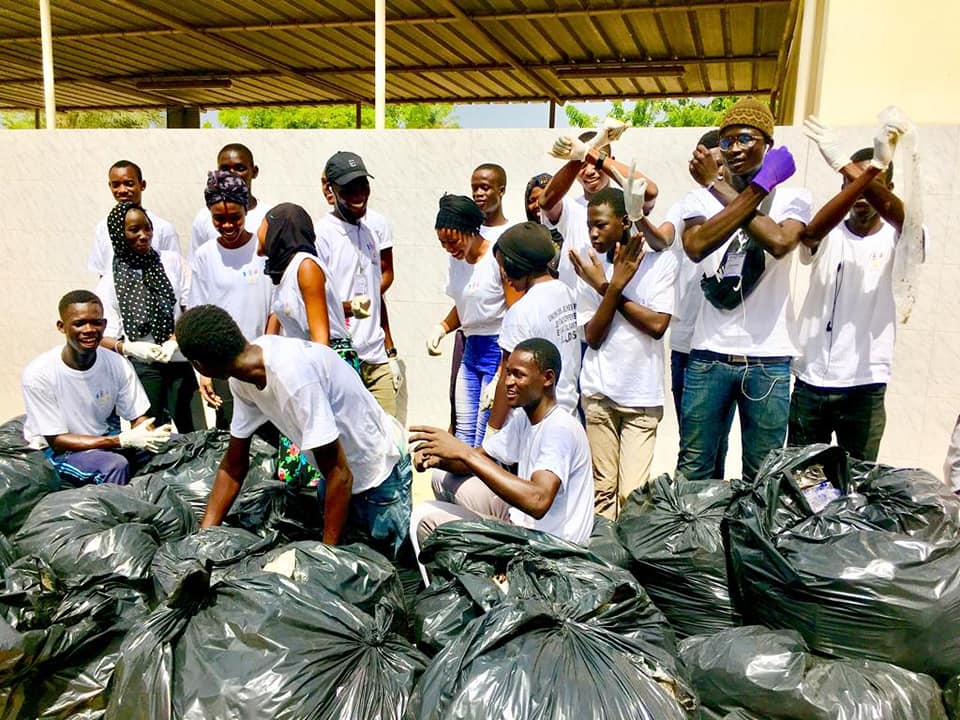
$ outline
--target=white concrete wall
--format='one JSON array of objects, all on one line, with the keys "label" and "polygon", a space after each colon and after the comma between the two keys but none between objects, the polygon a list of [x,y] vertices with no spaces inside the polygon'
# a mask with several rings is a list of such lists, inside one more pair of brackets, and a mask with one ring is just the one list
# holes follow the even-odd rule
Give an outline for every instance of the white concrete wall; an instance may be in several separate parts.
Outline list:
[{"label": "white concrete wall", "polygon": [[[18,380],[23,367],[37,354],[61,341],[55,327],[57,299],[70,288],[95,286],[95,278],[85,270],[95,224],[113,205],[105,180],[108,166],[122,157],[141,164],[147,184],[143,204],[175,224],[186,248],[191,220],[202,203],[202,185],[221,145],[239,140],[252,148],[261,171],[254,193],[268,204],[283,201],[299,202],[316,216],[327,210],[318,186],[324,160],[340,148],[361,153],[373,175],[371,206],[391,217],[395,231],[396,281],[388,296],[394,336],[407,370],[406,421],[446,425],[450,340],[441,359],[426,356],[424,331],[443,317],[450,303],[442,294],[447,260],[432,231],[438,198],[444,191],[468,194],[471,169],[481,162],[500,162],[510,178],[504,207],[509,220],[522,221],[522,192],[528,178],[539,171],[555,171],[560,164],[546,154],[557,132],[545,130],[313,131],[143,130],[139,131],[0,131],[0,272],[8,310],[0,315],[0,332],[5,341],[6,361],[0,368],[0,418],[23,412]],[[960,126],[922,128],[927,217],[934,243],[923,275],[922,296],[908,325],[899,329],[895,368],[887,399],[888,423],[880,460],[900,465],[917,465],[940,471],[951,426],[960,408],[960,284],[957,279],[960,251],[954,237],[960,211]],[[654,216],[661,219],[668,206],[692,186],[685,164],[701,129],[631,129],[618,145],[617,156],[628,162],[633,157],[661,186],[660,202]],[[793,150],[799,168],[793,184],[807,185],[821,204],[839,188],[839,183],[797,128],[782,128],[776,136]],[[655,471],[671,471],[676,460],[676,421],[669,400],[657,448]],[[843,131],[851,151],[870,142],[872,130],[851,128]],[[739,474],[739,439],[733,439],[727,474]],[[797,293],[806,286],[799,263],[795,262]]]}]

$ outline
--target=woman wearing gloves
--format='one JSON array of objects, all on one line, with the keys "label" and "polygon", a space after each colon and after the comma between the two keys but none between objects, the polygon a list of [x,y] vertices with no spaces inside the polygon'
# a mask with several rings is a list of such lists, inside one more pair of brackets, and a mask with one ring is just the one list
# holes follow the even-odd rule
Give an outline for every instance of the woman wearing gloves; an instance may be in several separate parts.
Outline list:
[{"label": "woman wearing gloves", "polygon": [[95,293],[103,301],[106,326],[102,345],[129,358],[150,402],[147,414],[163,425],[173,420],[179,433],[191,432],[194,428],[190,404],[197,386],[193,370],[180,353],[172,334],[175,321],[182,311],[187,293],[185,272],[179,254],[171,251],[158,252],[152,248],[153,229],[145,210],[137,204],[121,201],[107,217],[107,227],[113,250],[112,270],[101,277]]},{"label": "woman wearing gloves", "polygon": [[461,327],[465,336],[465,346],[462,363],[456,379],[455,400],[455,433],[457,438],[475,447],[479,446],[483,439],[501,357],[498,341],[500,325],[507,306],[519,296],[502,284],[498,266],[492,252],[492,243],[479,234],[484,215],[473,200],[464,196],[444,195],[440,200],[435,227],[440,244],[451,256],[446,294],[454,300],[454,305],[444,320],[433,329],[427,340],[427,351],[434,356],[440,354],[440,343],[446,334]]}]

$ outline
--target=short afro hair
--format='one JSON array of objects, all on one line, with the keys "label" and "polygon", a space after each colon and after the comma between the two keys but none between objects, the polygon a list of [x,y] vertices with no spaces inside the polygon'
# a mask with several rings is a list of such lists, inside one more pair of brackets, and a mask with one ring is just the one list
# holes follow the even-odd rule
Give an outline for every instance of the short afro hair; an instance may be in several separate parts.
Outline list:
[{"label": "short afro hair", "polygon": [[131,168],[135,171],[138,181],[143,182],[142,170],[137,164],[131,161],[121,159],[112,164],[109,170],[116,169],[122,169]]},{"label": "short afro hair", "polygon": [[208,304],[197,306],[185,312],[177,321],[174,333],[182,354],[191,362],[196,361],[206,365],[222,365],[232,361],[245,349],[247,342],[241,330],[227,311],[217,306]]},{"label": "short afro hair", "polygon": [[531,338],[522,341],[516,345],[512,352],[527,352],[531,354],[535,363],[541,372],[553,371],[555,378],[559,378],[562,366],[562,362],[560,352],[552,342],[543,338]]},{"label": "short afro hair", "polygon": [[85,289],[77,289],[66,293],[60,300],[58,304],[58,311],[59,315],[62,319],[67,308],[72,305],[77,304],[96,304],[104,307],[101,299],[94,293]]},{"label": "short afro hair", "polygon": [[[874,155],[874,151],[872,147],[867,147],[856,151],[850,156],[850,161],[856,163],[873,160]],[[884,176],[887,183],[891,183],[893,176],[893,162],[891,162],[884,173]]]},{"label": "short afro hair", "polygon": [[496,176],[502,190],[506,191],[507,183],[507,177],[505,169],[501,165],[494,163],[482,163],[475,168],[474,172],[481,171],[492,171]]},{"label": "short afro hair", "polygon": [[600,190],[593,194],[588,202],[588,208],[604,205],[610,206],[618,218],[627,215],[625,205],[624,195],[622,189],[609,186]]},{"label": "short afro hair", "polygon": [[229,152],[235,152],[244,156],[249,159],[250,165],[255,165],[254,157],[252,152],[246,145],[239,143],[228,143],[220,149],[217,155],[218,163],[221,156]]}]

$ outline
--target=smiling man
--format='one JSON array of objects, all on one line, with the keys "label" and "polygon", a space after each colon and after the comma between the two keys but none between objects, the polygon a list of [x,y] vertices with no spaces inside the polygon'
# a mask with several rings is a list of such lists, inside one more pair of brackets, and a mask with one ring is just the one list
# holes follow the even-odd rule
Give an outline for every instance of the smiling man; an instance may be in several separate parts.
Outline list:
[{"label": "smiling man", "polygon": [[[143,451],[157,451],[171,436],[170,426],[153,429],[153,419],[145,417],[150,402],[131,365],[121,355],[100,346],[106,324],[101,300],[88,290],[76,290],[65,294],[59,303],[58,330],[65,335],[65,344],[44,353],[27,366],[22,375],[22,390],[26,413],[23,436],[32,448],[43,449],[60,475],[74,484],[93,483],[127,484],[131,473],[131,464],[144,461]],[[120,433],[117,416],[131,422],[130,429]]]},{"label": "smiling man", "polygon": [[[473,448],[441,429],[423,426],[411,427],[411,442],[416,442],[414,461],[419,469],[436,468],[445,472],[435,473],[433,486],[436,499],[419,506],[410,532],[420,545],[439,525],[459,519],[491,519],[543,531],[575,543],[584,543],[592,533],[593,489],[590,453],[585,433],[576,418],[556,405],[555,384],[561,370],[561,356],[554,344],[541,338],[531,338],[519,343],[509,357],[505,369],[506,396],[510,411],[506,424],[499,432],[486,434],[481,448]],[[516,475],[499,464],[518,465]]]},{"label": "smiling man", "polygon": [[474,170],[471,176],[471,188],[472,198],[484,214],[484,220],[480,229],[480,235],[490,242],[495,242],[508,226],[508,221],[504,215],[502,207],[502,200],[505,193],[507,182],[506,172],[502,166],[494,163],[483,163]]}]

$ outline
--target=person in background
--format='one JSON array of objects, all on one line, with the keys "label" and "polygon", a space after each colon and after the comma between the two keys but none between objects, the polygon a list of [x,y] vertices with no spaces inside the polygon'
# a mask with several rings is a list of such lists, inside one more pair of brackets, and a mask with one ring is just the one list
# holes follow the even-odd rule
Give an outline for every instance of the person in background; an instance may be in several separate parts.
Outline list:
[{"label": "person in background", "polygon": [[[533,222],[542,222],[543,215],[539,203],[539,198],[542,194],[544,189],[553,176],[547,173],[540,173],[529,180],[526,186],[524,196],[525,212],[527,220]],[[555,257],[550,267],[551,273],[554,277],[558,277],[559,271],[559,264],[563,251],[564,238],[556,227],[550,227],[550,233],[555,246]]]},{"label": "person in background", "polygon": [[107,225],[113,247],[112,269],[101,277],[95,293],[103,301],[106,324],[102,346],[130,359],[150,402],[147,414],[161,424],[173,421],[179,434],[195,430],[190,404],[198,387],[193,370],[180,353],[173,338],[174,322],[185,306],[188,290],[186,273],[179,252],[157,251],[152,247],[153,233],[148,214],[141,206],[122,201],[108,214]]},{"label": "person in background", "polygon": [[[26,414],[23,437],[32,448],[43,449],[60,476],[73,484],[97,483],[128,484],[132,465],[142,464],[168,441],[172,432],[169,426],[154,427],[153,419],[146,415],[150,402],[131,365],[119,354],[100,347],[106,322],[100,298],[88,290],[75,290],[64,295],[59,302],[57,328],[65,337],[65,343],[40,355],[25,368],[22,375],[22,391]],[[120,431],[118,417],[132,423],[128,430]]]}]

